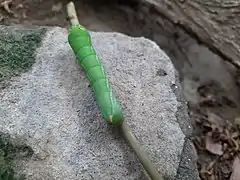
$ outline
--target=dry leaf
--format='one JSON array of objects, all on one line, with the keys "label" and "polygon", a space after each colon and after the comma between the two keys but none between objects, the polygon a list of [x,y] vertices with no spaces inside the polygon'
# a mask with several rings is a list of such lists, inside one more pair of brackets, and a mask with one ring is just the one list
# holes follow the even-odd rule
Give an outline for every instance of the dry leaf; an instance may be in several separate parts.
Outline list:
[{"label": "dry leaf", "polygon": [[60,2],[56,4],[53,4],[52,9],[53,12],[60,12],[61,11],[63,6],[61,2]]},{"label": "dry leaf", "polygon": [[223,119],[215,114],[213,113],[208,112],[208,121],[212,124],[218,125],[220,128],[223,124]]},{"label": "dry leaf", "polygon": [[235,117],[234,122],[234,124],[236,124],[240,125],[240,117]]},{"label": "dry leaf", "polygon": [[210,138],[212,137],[206,136],[205,142],[205,146],[206,150],[215,155],[221,155],[223,154],[222,145],[218,143],[212,142],[214,141]]},{"label": "dry leaf", "polygon": [[199,104],[201,106],[205,106],[203,105],[210,106],[218,106],[219,104],[219,103],[215,97],[214,95],[209,95],[211,94],[207,95],[206,97],[200,97]]},{"label": "dry leaf", "polygon": [[240,160],[238,156],[236,156],[234,160],[232,168],[232,172],[230,180],[240,180]]},{"label": "dry leaf", "polygon": [[211,162],[208,164],[202,164],[200,172],[201,179],[212,180],[217,180],[215,174],[214,169],[215,163],[216,165],[216,161],[215,160]]},{"label": "dry leaf", "polygon": [[21,4],[19,4],[15,7],[18,9],[22,9],[24,7],[23,4],[19,3]]}]

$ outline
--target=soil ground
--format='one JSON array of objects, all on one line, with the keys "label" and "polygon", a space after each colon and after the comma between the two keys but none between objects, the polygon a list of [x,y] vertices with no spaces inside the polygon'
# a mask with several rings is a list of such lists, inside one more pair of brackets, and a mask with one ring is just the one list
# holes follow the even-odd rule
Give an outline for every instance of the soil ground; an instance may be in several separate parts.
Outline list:
[{"label": "soil ground", "polygon": [[[205,49],[197,47],[196,43],[191,46],[192,50],[187,55],[190,59],[191,65],[185,60],[179,61],[171,47],[160,43],[161,46],[172,59],[174,64],[180,73],[183,89],[185,97],[189,104],[190,111],[189,115],[199,123],[195,127],[195,132],[198,137],[194,139],[199,155],[199,169],[202,179],[214,180],[217,179],[229,179],[234,172],[233,161],[235,162],[236,167],[240,167],[239,162],[237,163],[235,156],[239,150],[239,129],[238,125],[226,124],[226,122],[233,122],[239,119],[239,98],[238,89],[236,85],[235,73],[235,69],[222,62],[217,58],[209,60],[212,55]],[[8,25],[15,24],[51,26],[69,27],[65,7],[68,1],[64,0],[50,0],[46,1],[40,0],[0,0],[2,6],[0,10],[0,23]],[[140,36],[157,37],[158,34],[149,34],[150,31],[144,32],[137,22],[132,21],[127,12],[133,13],[127,6],[124,11],[109,4],[110,1],[98,1],[98,3],[88,0],[88,4],[83,1],[74,1],[81,24],[93,31],[115,31],[134,36]],[[152,29],[151,25],[148,25],[147,29]],[[191,55],[198,53],[198,57]],[[196,62],[199,59],[201,63]],[[160,42],[163,40],[156,39]],[[224,125],[221,124],[222,120]]]},{"label": "soil ground", "polygon": [[[36,25],[49,26],[53,26],[68,27],[69,23],[67,17],[65,6],[68,2],[67,0],[50,0],[46,1],[42,0],[14,0],[13,2],[9,1],[9,7],[12,12],[8,12],[3,6],[0,11],[0,16],[1,24],[8,24],[6,25],[15,24]],[[96,31],[117,31],[122,32],[131,31],[131,28],[122,13],[118,10],[106,7],[100,3],[92,3],[88,4],[83,1],[74,1],[77,11],[80,22],[91,30]],[[8,2],[6,0],[1,2]]]}]

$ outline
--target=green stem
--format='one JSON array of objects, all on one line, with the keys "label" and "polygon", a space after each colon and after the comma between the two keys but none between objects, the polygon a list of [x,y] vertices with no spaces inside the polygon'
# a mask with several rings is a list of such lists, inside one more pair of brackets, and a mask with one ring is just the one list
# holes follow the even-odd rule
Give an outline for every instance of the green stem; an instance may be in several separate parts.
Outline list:
[{"label": "green stem", "polygon": [[129,126],[125,120],[122,124],[121,128],[123,132],[125,138],[129,143],[131,147],[132,147],[139,159],[142,165],[147,172],[149,176],[150,176],[152,180],[163,180],[163,178],[161,174],[159,174],[159,173],[150,160],[143,148],[142,148],[137,140],[133,134]]}]

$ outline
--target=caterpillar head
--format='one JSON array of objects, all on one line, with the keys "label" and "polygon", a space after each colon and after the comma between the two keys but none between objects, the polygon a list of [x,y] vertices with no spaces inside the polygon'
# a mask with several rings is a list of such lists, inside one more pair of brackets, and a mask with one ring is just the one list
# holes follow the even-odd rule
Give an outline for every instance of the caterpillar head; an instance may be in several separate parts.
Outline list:
[{"label": "caterpillar head", "polygon": [[83,26],[79,24],[80,25],[75,25],[68,29],[68,34],[74,33],[78,32],[76,33],[83,32],[87,32],[87,29]]},{"label": "caterpillar head", "polygon": [[84,26],[80,25],[75,25],[68,29],[68,41],[72,49],[75,54],[78,52],[81,47],[81,46],[86,45],[86,44],[91,45],[91,39],[90,35],[88,31]]}]

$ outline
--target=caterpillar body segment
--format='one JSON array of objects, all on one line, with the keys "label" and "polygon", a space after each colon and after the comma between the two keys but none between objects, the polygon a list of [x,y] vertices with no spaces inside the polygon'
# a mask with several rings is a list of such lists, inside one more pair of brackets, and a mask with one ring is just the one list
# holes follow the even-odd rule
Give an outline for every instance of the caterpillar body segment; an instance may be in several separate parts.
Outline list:
[{"label": "caterpillar body segment", "polygon": [[107,76],[105,72],[101,61],[97,55],[92,45],[91,38],[89,33],[86,28],[80,25],[73,25],[68,32],[68,41],[73,51],[77,58],[78,63],[81,65],[86,75],[95,94],[96,100],[99,106],[103,119],[107,121],[110,124],[116,125],[120,125],[124,120],[123,115],[120,104],[113,92],[112,88],[109,83]]}]

